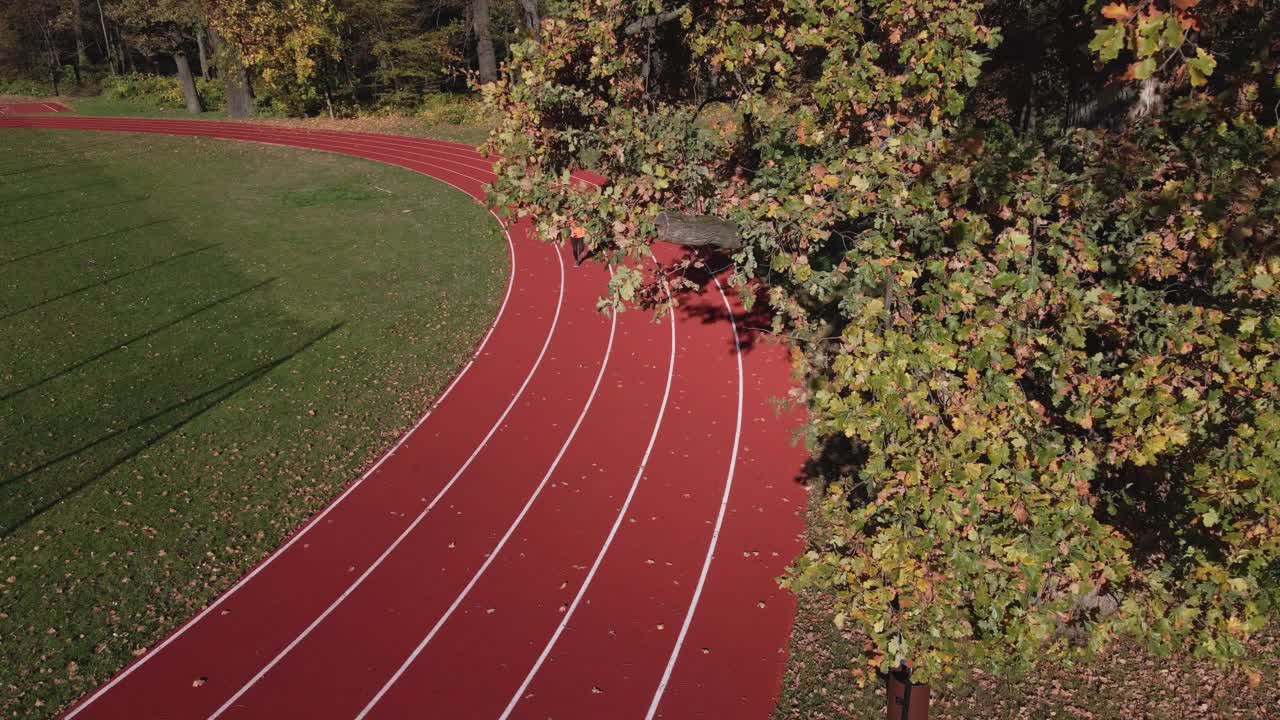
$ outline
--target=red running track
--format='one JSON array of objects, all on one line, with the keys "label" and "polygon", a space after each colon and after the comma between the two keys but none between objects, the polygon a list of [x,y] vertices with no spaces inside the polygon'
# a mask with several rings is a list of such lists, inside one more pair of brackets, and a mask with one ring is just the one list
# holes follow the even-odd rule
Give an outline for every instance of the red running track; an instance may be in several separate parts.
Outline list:
[{"label": "red running track", "polygon": [[[506,227],[513,272],[496,320],[469,362],[425,417],[345,492],[213,603],[67,712],[65,718],[395,718],[426,715],[447,718],[768,718],[777,697],[794,606],[775,581],[799,549],[805,493],[794,480],[805,457],[790,441],[796,417],[777,415],[772,401],[789,390],[787,355],[781,346],[757,342],[739,300],[714,278],[659,322],[643,311],[601,316],[593,301],[604,293],[609,271],[598,266],[568,267],[559,249],[536,241],[525,221]],[[468,146],[424,139],[222,122],[48,117],[0,117],[0,126],[198,135],[315,149],[377,160],[435,177],[482,201],[491,163]]]},{"label": "red running track", "polygon": [[71,112],[71,108],[56,102],[24,102],[22,103],[10,103],[0,104],[0,116],[15,115],[26,115]]}]

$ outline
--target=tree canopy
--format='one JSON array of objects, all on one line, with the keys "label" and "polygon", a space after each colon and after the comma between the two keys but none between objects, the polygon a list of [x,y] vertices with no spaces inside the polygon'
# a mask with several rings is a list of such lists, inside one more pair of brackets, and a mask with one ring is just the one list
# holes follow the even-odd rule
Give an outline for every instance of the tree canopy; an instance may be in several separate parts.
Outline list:
[{"label": "tree canopy", "polygon": [[183,57],[190,57],[206,80],[227,66],[228,97],[239,94],[274,112],[292,115],[347,112],[366,109],[403,110],[421,107],[423,95],[442,90],[467,92],[479,69],[496,67],[514,41],[534,31],[539,6],[531,0],[224,0],[15,0],[0,9],[0,83],[23,77],[46,82],[79,75],[99,64],[114,73],[191,74],[183,68]]},{"label": "tree canopy", "polygon": [[[766,309],[770,332],[791,345],[818,476],[825,482],[828,536],[798,559],[784,583],[827,588],[840,600],[834,623],[858,622],[870,638],[864,672],[912,665],[923,679],[944,679],[971,662],[1000,666],[1100,648],[1124,635],[1162,652],[1184,650],[1227,660],[1242,655],[1242,642],[1273,616],[1280,550],[1280,269],[1276,230],[1280,209],[1280,46],[1275,2],[982,2],[978,0],[578,0],[543,21],[541,41],[517,45],[505,75],[487,91],[505,116],[489,147],[502,154],[492,202],[514,214],[534,216],[544,239],[583,237],[607,261],[644,254],[669,213],[714,218],[737,230],[731,279],[748,304]],[[614,303],[642,302],[654,296],[654,278],[619,268],[612,285]],[[693,254],[667,270],[693,285],[706,254]],[[576,167],[589,167],[610,179],[599,191],[569,180]]]},{"label": "tree canopy", "polygon": [[[664,268],[677,289],[695,287],[725,261],[754,324],[791,348],[798,383],[788,400],[804,407],[825,536],[795,562],[784,584],[826,589],[839,601],[832,622],[858,624],[869,637],[862,673],[912,666],[922,679],[944,679],[977,661],[997,667],[1099,649],[1122,636],[1164,653],[1183,651],[1230,661],[1275,613],[1280,592],[1280,22],[1277,0],[480,0],[15,0],[0,8],[0,70],[58,81],[64,66],[104,61],[116,73],[169,54],[179,75],[193,52],[225,82],[228,110],[313,114],[353,107],[410,108],[441,86],[464,91],[476,80],[501,118],[488,147],[499,154],[491,199],[504,212],[533,217],[544,240],[582,239],[615,268],[606,306],[658,303],[657,278],[623,262],[665,237],[705,246]],[[577,168],[608,177],[601,189],[570,181]]]}]

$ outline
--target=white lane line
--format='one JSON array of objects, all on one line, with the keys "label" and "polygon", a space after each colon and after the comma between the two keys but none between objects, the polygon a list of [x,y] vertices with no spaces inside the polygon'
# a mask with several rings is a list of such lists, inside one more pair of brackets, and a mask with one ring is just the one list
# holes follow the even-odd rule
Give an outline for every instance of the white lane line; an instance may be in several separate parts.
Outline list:
[{"label": "white lane line", "polygon": [[401,533],[357,579],[292,641],[210,716],[209,720],[217,719],[295,648],[374,572],[425,518],[464,473],[502,425],[523,394],[541,363],[551,343],[560,317],[564,296],[564,260],[558,248],[554,248],[557,256],[560,273],[560,292],[552,323],[540,352],[530,370],[507,406],[474,451],[430,502]]},{"label": "white lane line", "polygon": [[731,459],[724,491],[718,512],[712,536],[691,602],[663,675],[646,715],[646,720],[653,720],[670,679],[695,613],[708,576],[723,523],[733,483],[741,435],[743,412],[744,377],[741,353],[741,342],[737,331],[732,308],[718,279],[713,275],[713,279],[722,297],[733,329],[738,375],[738,396],[736,428]]},{"label": "white lane line", "polygon": [[400,666],[359,713],[355,720],[363,720],[399,679],[431,641],[469,594],[512,537],[557,468],[577,434],[593,403],[605,374],[614,343],[617,319],[616,309],[611,315],[611,326],[603,361],[585,405],[552,463],[504,535],[488,554],[485,560],[450,606]]},{"label": "white lane line", "polygon": [[60,110],[47,103],[41,103],[44,107],[51,111],[55,113],[60,112]]},{"label": "white lane line", "polygon": [[[515,247],[509,231],[498,216],[489,210],[502,229],[509,247],[511,269],[505,295],[493,322],[467,362],[425,414],[380,458],[341,494],[275,551],[269,555],[233,586],[155,647],[67,713],[64,720],[70,720],[105,694],[180,637],[189,629],[222,604],[267,567],[323,519],[369,477],[411,437],[445,399],[468,372],[482,353],[506,311],[516,279],[517,268]],[[447,181],[434,178],[468,195],[464,189]]]},{"label": "white lane line", "polygon": [[[537,659],[512,697],[501,715],[499,720],[507,720],[557,643],[584,597],[603,561],[628,511],[644,473],[663,421],[671,390],[676,356],[676,330],[674,305],[668,307],[670,317],[671,343],[668,374],[661,404],[649,441],[629,490],[610,530],[602,546],[577,593],[567,609],[564,616]],[[668,295],[670,304],[670,292],[668,287]]]}]

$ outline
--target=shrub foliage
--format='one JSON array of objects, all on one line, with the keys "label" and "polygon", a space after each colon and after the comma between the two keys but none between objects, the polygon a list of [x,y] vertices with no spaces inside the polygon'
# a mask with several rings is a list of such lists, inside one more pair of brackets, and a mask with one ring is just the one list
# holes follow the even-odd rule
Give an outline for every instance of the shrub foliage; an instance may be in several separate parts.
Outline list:
[{"label": "shrub foliage", "polygon": [[[542,25],[541,42],[517,46],[506,75],[486,91],[504,117],[489,146],[502,154],[492,200],[510,212],[534,216],[545,240],[583,237],[607,260],[645,253],[663,211],[715,215],[736,225],[745,246],[734,255],[733,281],[748,302],[766,301],[776,334],[791,345],[811,442],[827,489],[823,511],[838,530],[796,561],[784,584],[828,588],[840,601],[835,623],[857,622],[870,637],[865,672],[911,664],[921,678],[941,680],[974,661],[997,666],[1103,646],[1117,635],[1131,636],[1162,652],[1184,650],[1230,660],[1268,619],[1280,542],[1280,220],[1277,45],[1265,30],[1280,21],[1272,3],[1164,2],[1075,6],[1088,26],[1050,35],[1036,82],[1079,95],[1062,57],[1075,57],[1098,81],[1093,101],[1105,118],[1072,124],[1069,107],[1039,108],[1035,123],[985,110],[991,79],[1012,68],[993,61],[1008,26],[1037,42],[1058,3],[1005,3],[970,0],[694,0],[580,0]],[[615,273],[612,302],[644,301],[653,281],[623,267]],[[602,191],[569,181],[572,167],[589,166],[612,180]],[[678,272],[703,262],[695,257],[668,269]]]}]

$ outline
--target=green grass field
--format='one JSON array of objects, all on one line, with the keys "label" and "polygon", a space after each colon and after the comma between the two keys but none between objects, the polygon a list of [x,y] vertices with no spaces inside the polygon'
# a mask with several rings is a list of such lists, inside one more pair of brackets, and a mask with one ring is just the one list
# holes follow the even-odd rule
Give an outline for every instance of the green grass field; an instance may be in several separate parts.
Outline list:
[{"label": "green grass field", "polygon": [[0,717],[46,717],[100,682],[224,589],[351,480],[416,419],[459,368],[492,319],[504,287],[508,261],[505,240],[486,211],[452,188],[406,171],[322,153],[204,139],[30,130],[0,130]]}]

